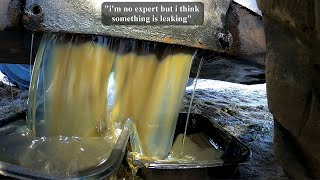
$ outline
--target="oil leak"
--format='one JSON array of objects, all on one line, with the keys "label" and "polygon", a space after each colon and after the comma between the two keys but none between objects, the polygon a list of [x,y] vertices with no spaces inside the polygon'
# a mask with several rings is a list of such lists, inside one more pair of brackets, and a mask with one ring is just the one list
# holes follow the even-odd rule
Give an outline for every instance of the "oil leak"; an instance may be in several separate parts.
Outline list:
[{"label": "oil leak", "polygon": [[[166,159],[167,162],[176,162],[174,161],[181,163],[191,163],[209,161],[220,159],[223,156],[224,152],[215,148],[212,147],[212,146],[207,140],[204,133],[199,132],[199,133],[190,134],[188,135],[182,134],[178,134],[171,150],[169,155]],[[183,154],[181,153],[182,151],[183,149]]]},{"label": "oil leak", "polygon": [[30,80],[31,78],[32,66],[33,52],[34,37],[34,31],[31,35],[30,51],[29,59],[29,63],[30,69],[29,67],[30,76]]},{"label": "oil leak", "polygon": [[[186,128],[184,135],[178,135],[175,142],[173,142],[176,123],[195,52],[187,53],[180,46],[158,44],[153,42],[146,42],[108,37],[59,34],[45,34],[37,54],[33,70],[29,94],[27,128],[23,128],[13,134],[12,139],[21,139],[20,151],[14,160],[15,164],[49,173],[54,172],[69,174],[75,173],[79,170],[94,166],[102,162],[108,157],[121,130],[122,120],[133,117],[136,129],[131,141],[133,150],[140,155],[151,159],[169,161],[176,160],[187,161],[202,160],[209,157],[214,158],[220,156],[210,151],[210,147],[198,145],[196,140],[202,135],[186,136]],[[12,152],[4,140],[2,145],[4,157]],[[186,160],[176,155],[185,151],[181,148],[185,148]],[[194,89],[194,94],[202,63],[202,59],[198,71]]]},{"label": "oil leak", "polygon": [[[33,71],[29,95],[28,120],[28,125],[35,139],[45,137],[45,141],[37,141],[37,148],[29,148],[25,156],[20,159],[22,164],[31,168],[33,159],[42,159],[41,163],[33,162],[42,170],[46,172],[55,171],[57,164],[53,159],[58,159],[63,168],[57,171],[74,171],[70,166],[84,167],[73,163],[71,159],[65,158],[60,147],[59,137],[72,137],[81,138],[83,142],[92,139],[107,138],[112,142],[116,140],[123,120],[127,118],[134,119],[135,130],[132,142],[133,150],[143,156],[159,160],[164,159],[168,156],[172,145],[176,123],[195,52],[195,50],[186,53],[184,48],[178,46],[109,37],[60,34],[45,34],[37,54]],[[67,141],[64,147],[76,152],[79,148],[74,149],[71,142]],[[87,153],[94,145],[83,150]],[[84,154],[80,155],[88,158],[92,157]],[[111,142],[108,147],[112,148]],[[41,157],[37,152],[41,152]]]},{"label": "oil leak", "polygon": [[186,123],[183,136],[182,140],[181,151],[181,157],[183,157],[185,143],[187,131],[188,125],[189,120],[192,106],[193,101],[196,90],[197,83],[199,78],[200,72],[203,64],[204,58],[202,57],[200,61],[197,73],[195,80],[194,86],[192,91],[192,95],[190,101],[189,107],[188,109]]}]

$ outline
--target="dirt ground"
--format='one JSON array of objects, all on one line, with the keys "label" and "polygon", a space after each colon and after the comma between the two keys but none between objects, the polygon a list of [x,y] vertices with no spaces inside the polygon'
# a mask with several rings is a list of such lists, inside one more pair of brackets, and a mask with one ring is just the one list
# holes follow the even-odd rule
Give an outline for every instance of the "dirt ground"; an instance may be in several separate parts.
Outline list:
[{"label": "dirt ground", "polygon": [[[265,84],[261,85],[253,85],[249,86],[210,80],[198,80],[197,87],[191,113],[199,113],[217,122],[223,127],[244,142],[252,151],[252,158],[247,162],[239,166],[239,179],[287,179],[283,173],[281,168],[277,165],[272,151],[273,129],[273,119],[267,108],[266,89]],[[27,102],[28,92],[17,89],[6,84],[6,79],[0,79],[0,117],[3,118],[11,114],[25,110],[27,106]],[[187,88],[182,108],[182,112],[187,112],[193,88],[193,85]]]}]

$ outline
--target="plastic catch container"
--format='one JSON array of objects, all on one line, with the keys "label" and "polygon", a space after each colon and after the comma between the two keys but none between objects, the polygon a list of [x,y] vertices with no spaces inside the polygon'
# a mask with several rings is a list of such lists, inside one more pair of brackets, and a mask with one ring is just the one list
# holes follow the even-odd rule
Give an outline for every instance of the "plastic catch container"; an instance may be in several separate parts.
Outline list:
[{"label": "plastic catch container", "polygon": [[[124,124],[120,135],[108,159],[99,165],[88,169],[79,170],[77,173],[64,176],[60,174],[55,174],[40,172],[16,165],[6,162],[0,160],[0,175],[12,177],[20,179],[116,179],[117,171],[124,157],[129,137],[132,131],[132,121],[129,119],[127,119]],[[0,137],[5,138],[10,138],[10,134],[22,125],[25,125],[25,113],[19,113],[5,119],[0,120]],[[0,179],[4,178],[0,176]],[[16,142],[19,143],[19,141]]]}]

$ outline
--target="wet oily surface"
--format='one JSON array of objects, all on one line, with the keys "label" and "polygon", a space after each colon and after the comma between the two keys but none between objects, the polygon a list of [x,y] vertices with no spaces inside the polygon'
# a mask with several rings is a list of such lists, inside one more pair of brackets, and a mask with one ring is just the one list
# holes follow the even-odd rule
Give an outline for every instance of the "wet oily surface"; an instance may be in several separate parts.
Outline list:
[{"label": "wet oily surface", "polygon": [[185,162],[206,161],[210,161],[220,159],[223,155],[223,151],[216,148],[211,144],[208,141],[208,139],[204,133],[194,133],[196,134],[191,134],[186,136],[185,142],[184,144],[183,151],[182,153],[182,148],[183,134],[179,134],[176,138],[173,145],[169,155],[165,160],[169,162],[172,161]]},{"label": "wet oily surface", "polygon": [[[142,156],[134,152],[129,152],[127,159],[130,166],[142,168],[155,169],[159,170],[162,169],[170,169],[174,168],[178,169],[183,167],[186,168],[192,168],[202,166],[213,166],[218,164],[222,164],[226,159],[229,163],[233,162],[231,158],[243,158],[247,152],[246,148],[236,142],[232,139],[226,140],[228,135],[222,132],[217,125],[211,122],[206,118],[198,114],[180,113],[177,123],[175,133],[174,142],[167,157],[162,160],[155,160],[149,157]],[[187,117],[189,117],[189,122],[187,126],[186,137],[184,133]],[[239,153],[229,154],[224,152],[237,152]]]},{"label": "wet oily surface", "polygon": [[55,174],[70,175],[75,173],[80,170],[96,166],[108,159],[114,145],[114,142],[112,138],[104,137],[99,137],[85,138],[61,136],[57,137],[38,137],[34,138],[26,126],[21,126],[24,121],[11,124],[7,126],[17,129],[13,130],[9,128],[1,129],[0,134],[0,159],[5,162],[32,169],[37,171],[55,173]]}]

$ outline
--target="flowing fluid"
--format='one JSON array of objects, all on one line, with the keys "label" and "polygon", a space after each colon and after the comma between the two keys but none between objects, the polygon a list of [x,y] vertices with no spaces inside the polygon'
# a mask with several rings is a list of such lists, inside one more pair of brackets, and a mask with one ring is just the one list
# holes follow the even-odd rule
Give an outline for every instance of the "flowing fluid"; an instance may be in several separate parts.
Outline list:
[{"label": "flowing fluid", "polygon": [[135,132],[131,140],[133,151],[137,152],[144,156],[156,159],[165,159],[168,155],[172,144],[177,118],[188,78],[193,57],[194,50],[172,45],[166,45],[160,43],[96,36],[46,34],[43,38],[35,62],[29,95],[28,110],[28,126],[36,137],[45,137],[68,136],[85,138],[106,137],[113,140],[119,134],[118,130],[124,119],[130,118],[134,119]]}]

